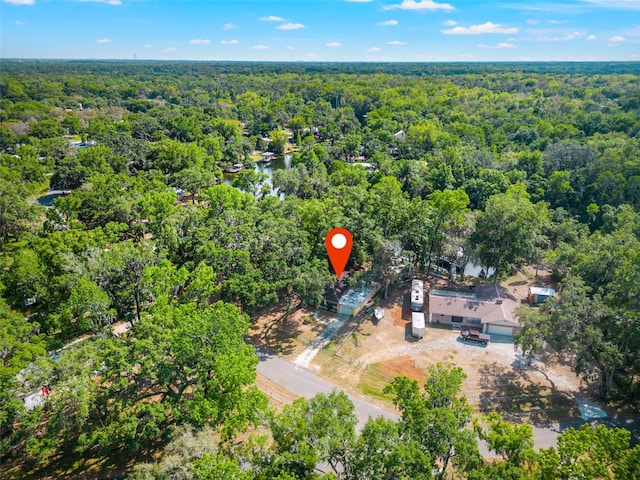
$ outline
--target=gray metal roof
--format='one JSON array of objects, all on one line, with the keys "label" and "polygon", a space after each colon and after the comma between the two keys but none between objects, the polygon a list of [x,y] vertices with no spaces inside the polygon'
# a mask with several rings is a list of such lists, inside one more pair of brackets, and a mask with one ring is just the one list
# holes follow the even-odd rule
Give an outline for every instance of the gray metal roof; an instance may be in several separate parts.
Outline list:
[{"label": "gray metal roof", "polygon": [[541,295],[549,297],[551,297],[555,296],[555,291],[553,288],[532,286],[533,287],[529,287],[529,293],[535,295]]}]

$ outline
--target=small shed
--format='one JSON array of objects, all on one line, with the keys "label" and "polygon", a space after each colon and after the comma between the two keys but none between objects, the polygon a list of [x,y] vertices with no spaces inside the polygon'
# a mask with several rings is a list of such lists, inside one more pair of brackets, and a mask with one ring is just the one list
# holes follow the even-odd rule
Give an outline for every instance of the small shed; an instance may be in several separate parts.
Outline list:
[{"label": "small shed", "polygon": [[547,299],[551,297],[555,297],[555,291],[553,288],[545,287],[531,286],[528,290],[528,300],[531,305],[539,305],[545,303]]},{"label": "small shed", "polygon": [[371,283],[355,288],[348,290],[339,300],[337,306],[337,312],[341,314],[352,316],[356,316],[380,289],[380,285],[376,282],[371,282]]},{"label": "small shed", "polygon": [[412,335],[420,339],[424,337],[425,331],[425,317],[423,312],[412,312]]}]

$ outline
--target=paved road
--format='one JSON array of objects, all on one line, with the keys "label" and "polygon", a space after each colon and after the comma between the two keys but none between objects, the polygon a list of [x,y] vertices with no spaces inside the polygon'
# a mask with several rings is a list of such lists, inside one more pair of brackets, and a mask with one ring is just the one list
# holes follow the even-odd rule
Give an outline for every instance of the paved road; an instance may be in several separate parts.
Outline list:
[{"label": "paved road", "polygon": [[[297,394],[309,399],[319,393],[327,394],[336,389],[341,391],[339,387],[321,379],[308,369],[297,365],[292,362],[259,350],[258,355],[261,360],[257,368],[258,373],[264,376]],[[394,421],[400,419],[397,415],[349,395],[348,395],[355,407],[355,412],[359,420],[358,428],[361,429],[369,418],[381,416]]]},{"label": "paved road", "polygon": [[[334,389],[342,390],[338,386],[321,379],[314,373],[308,369],[297,365],[292,362],[260,350],[257,354],[261,360],[257,368],[257,372],[295,393],[306,398],[310,398],[319,393],[329,394]],[[354,397],[348,395],[354,404],[356,414],[359,420],[358,429],[362,428],[368,419],[380,416],[397,422],[400,416]],[[559,425],[550,425],[546,427],[533,427],[533,432],[536,449],[547,448],[556,444],[556,439],[561,430]],[[490,453],[483,442],[479,442],[480,454],[486,457],[492,457],[496,455]]]}]

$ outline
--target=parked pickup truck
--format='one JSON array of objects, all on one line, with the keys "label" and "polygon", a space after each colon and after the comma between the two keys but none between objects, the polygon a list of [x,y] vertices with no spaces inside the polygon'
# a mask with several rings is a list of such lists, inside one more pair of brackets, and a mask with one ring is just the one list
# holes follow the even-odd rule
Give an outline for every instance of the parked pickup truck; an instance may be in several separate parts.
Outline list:
[{"label": "parked pickup truck", "polygon": [[476,330],[462,330],[460,336],[463,341],[471,341],[484,344],[485,345],[489,343],[490,339],[490,335],[482,333]]}]

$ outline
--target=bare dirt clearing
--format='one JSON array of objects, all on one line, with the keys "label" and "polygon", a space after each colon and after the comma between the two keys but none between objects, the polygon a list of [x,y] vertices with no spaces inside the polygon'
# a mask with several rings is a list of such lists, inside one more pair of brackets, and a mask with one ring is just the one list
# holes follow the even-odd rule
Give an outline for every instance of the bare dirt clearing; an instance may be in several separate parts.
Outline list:
[{"label": "bare dirt clearing", "polygon": [[262,348],[285,358],[294,359],[308,347],[316,338],[330,319],[329,315],[321,312],[317,313],[315,309],[307,308],[288,313],[285,305],[278,304],[261,311],[256,314],[249,332],[249,340],[255,346]]}]

